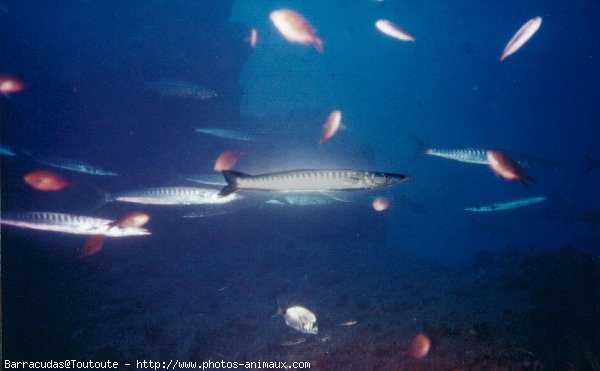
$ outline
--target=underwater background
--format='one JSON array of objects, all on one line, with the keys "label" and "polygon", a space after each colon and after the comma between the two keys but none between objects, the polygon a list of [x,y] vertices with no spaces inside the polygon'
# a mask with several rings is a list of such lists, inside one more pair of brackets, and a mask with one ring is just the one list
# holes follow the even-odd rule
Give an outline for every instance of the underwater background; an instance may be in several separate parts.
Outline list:
[{"label": "underwater background", "polygon": [[[49,211],[114,219],[134,209],[149,214],[149,236],[108,239],[99,253],[83,258],[77,255],[87,238],[2,226],[2,355],[4,360],[109,360],[135,364],[136,360],[308,361],[316,370],[511,370],[515,369],[600,370],[600,38],[600,6],[595,0],[559,1],[301,1],[24,1],[0,1],[0,74],[16,75],[26,83],[24,91],[0,97],[0,143],[16,150],[16,156],[1,156],[1,210],[6,211]],[[191,174],[214,174],[213,163],[222,151],[243,152],[234,169],[251,175],[297,169],[359,169],[406,174],[411,180],[388,188],[342,195],[326,205],[293,206],[259,202],[218,215],[184,219],[195,206],[159,206],[104,202],[105,194],[143,188],[198,185],[185,179]],[[524,170],[536,181],[525,186],[495,177],[489,167],[418,154],[419,142],[439,149],[496,148],[536,160],[536,166]],[[30,171],[49,168],[36,160],[54,156],[75,159],[117,172],[115,177],[56,170],[74,185],[61,192],[39,192],[22,181]],[[324,51],[285,40],[270,21],[269,13],[280,8],[294,9],[308,20],[324,43]],[[282,307],[303,306],[315,313],[320,327],[318,335],[303,335],[275,316],[278,300]],[[523,23],[535,16],[543,17],[542,27],[521,50],[501,62],[497,59],[506,43]],[[526,208],[471,214],[464,208],[535,196],[546,196],[546,201]],[[209,99],[170,95],[168,81],[186,81],[218,93]],[[381,34],[374,25],[377,18],[391,19],[417,38],[415,43],[401,42]],[[327,115],[337,108],[343,113],[342,128],[326,143],[318,144]],[[255,140],[239,141],[193,132],[202,127],[235,130],[251,134]],[[409,357],[411,340],[420,332],[431,340],[431,351],[422,360]],[[374,197],[386,197],[391,207],[379,213],[371,205]],[[247,39],[253,27],[259,32],[255,48],[250,47]],[[300,338],[305,340],[297,345],[281,345]]]}]

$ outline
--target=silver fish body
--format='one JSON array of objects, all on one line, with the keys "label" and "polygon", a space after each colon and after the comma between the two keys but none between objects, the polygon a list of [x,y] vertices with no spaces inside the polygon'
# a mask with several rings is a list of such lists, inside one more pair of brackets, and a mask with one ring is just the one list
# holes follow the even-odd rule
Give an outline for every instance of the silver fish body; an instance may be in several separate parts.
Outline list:
[{"label": "silver fish body", "polygon": [[284,192],[318,192],[338,190],[349,191],[371,189],[394,185],[408,179],[407,175],[367,171],[347,170],[327,170],[317,169],[315,170],[297,170],[263,174],[254,176],[228,170],[222,172],[228,184],[221,190],[220,195],[225,196],[239,190],[279,191]]},{"label": "silver fish body", "polygon": [[214,90],[183,80],[177,80],[164,79],[146,84],[146,89],[152,91],[156,92],[163,96],[170,96],[203,100],[204,100],[218,96]]},{"label": "silver fish body", "polygon": [[185,177],[186,180],[198,183],[209,185],[224,187],[227,183],[221,174],[198,174],[196,175],[189,175]]},{"label": "silver fish body", "polygon": [[242,197],[238,195],[231,195],[227,197],[219,197],[219,190],[207,188],[187,187],[158,187],[156,188],[149,188],[118,193],[107,195],[106,201],[116,201],[143,204],[152,205],[195,205],[218,204],[224,204]]},{"label": "silver fish body", "polygon": [[282,309],[278,302],[277,311],[274,316],[282,315],[286,324],[287,325],[302,333],[314,335],[318,333],[317,319],[314,313],[304,307],[298,306],[289,307],[285,309]]},{"label": "silver fish body", "polygon": [[236,140],[245,141],[250,141],[254,139],[253,137],[243,132],[228,129],[214,128],[194,128],[194,133],[200,133],[217,137]]},{"label": "silver fish body", "polygon": [[45,165],[70,171],[100,176],[118,176],[118,174],[114,172],[102,169],[93,165],[83,162],[77,160],[69,159],[53,156],[37,156],[33,156],[34,161]]},{"label": "silver fish body", "polygon": [[486,156],[486,150],[482,149],[473,148],[459,149],[432,149],[430,148],[425,150],[424,154],[444,158],[461,162],[477,164],[487,165],[488,163]]},{"label": "silver fish body", "polygon": [[13,213],[9,212],[2,214],[1,224],[14,226],[23,228],[59,232],[72,234],[93,235],[102,235],[112,237],[120,237],[131,236],[150,235],[149,231],[143,228],[133,227],[122,227],[118,226],[116,221],[112,220],[93,217],[51,212],[21,212]]},{"label": "silver fish body", "polygon": [[287,194],[283,196],[265,201],[267,204],[283,206],[298,206],[296,207],[315,206],[328,205],[337,202],[347,202],[347,201],[339,199],[323,194]]},{"label": "silver fish body", "polygon": [[519,208],[528,206],[542,202],[547,198],[543,196],[536,196],[522,199],[506,201],[485,205],[475,207],[471,207],[465,208],[466,211],[477,212],[487,212],[505,210]]}]

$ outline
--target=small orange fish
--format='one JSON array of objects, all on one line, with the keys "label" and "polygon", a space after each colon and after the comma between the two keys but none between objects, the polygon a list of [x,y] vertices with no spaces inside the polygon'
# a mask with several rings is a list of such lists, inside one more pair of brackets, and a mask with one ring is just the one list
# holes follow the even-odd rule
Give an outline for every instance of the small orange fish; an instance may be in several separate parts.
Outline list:
[{"label": "small orange fish", "polygon": [[510,181],[517,181],[525,183],[527,181],[533,181],[533,179],[524,174],[524,173],[517,163],[507,155],[497,150],[488,150],[486,153],[487,160],[493,172],[498,176]]},{"label": "small orange fish", "polygon": [[417,359],[421,359],[425,357],[428,353],[431,346],[431,342],[429,338],[423,334],[419,332],[413,339],[408,350],[408,354],[412,357]]},{"label": "small orange fish", "polygon": [[390,206],[390,201],[388,198],[382,197],[378,197],[373,200],[372,205],[372,206],[374,210],[379,212],[387,210]]},{"label": "small orange fish", "polygon": [[219,155],[214,165],[214,170],[217,171],[230,170],[237,162],[240,159],[243,152],[225,151]]},{"label": "small orange fish", "polygon": [[338,130],[340,126],[342,114],[340,110],[333,110],[328,117],[324,126],[322,134],[320,139],[319,144],[321,144],[325,142],[335,135]]},{"label": "small orange fish", "polygon": [[105,239],[105,235],[94,235],[89,238],[86,242],[81,250],[80,249],[79,255],[81,258],[89,256],[95,254],[101,250]]},{"label": "small orange fish", "polygon": [[122,228],[138,228],[143,226],[149,221],[150,217],[146,214],[142,212],[137,211],[133,211],[128,213],[124,215],[115,222],[115,226],[116,225]]},{"label": "small orange fish", "polygon": [[39,170],[31,172],[24,176],[24,181],[29,185],[35,189],[41,191],[60,191],[65,189],[71,187],[71,183],[70,183],[64,178],[58,174],[54,172],[45,170]]},{"label": "small orange fish", "polygon": [[7,96],[11,94],[19,92],[25,89],[26,85],[22,80],[15,76],[7,75],[0,75],[0,94]]},{"label": "small orange fish", "polygon": [[252,49],[255,48],[257,41],[258,35],[257,30],[256,28],[252,28],[250,32],[250,35],[248,39],[249,44]]},{"label": "small orange fish", "polygon": [[288,9],[281,9],[270,12],[270,18],[272,22],[278,30],[288,42],[299,43],[306,45],[314,45],[317,50],[321,53],[323,52],[323,40],[316,36],[316,31],[304,17],[295,11]]}]

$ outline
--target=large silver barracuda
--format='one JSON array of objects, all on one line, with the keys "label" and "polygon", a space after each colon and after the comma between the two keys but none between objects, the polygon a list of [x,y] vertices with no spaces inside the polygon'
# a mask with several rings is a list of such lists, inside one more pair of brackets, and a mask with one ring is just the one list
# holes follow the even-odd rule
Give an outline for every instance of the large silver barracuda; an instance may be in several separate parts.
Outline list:
[{"label": "large silver barracuda", "polygon": [[119,237],[149,235],[150,233],[147,229],[136,227],[126,227],[119,225],[118,221],[93,217],[51,212],[4,212],[0,221],[1,224],[14,226],[22,228],[84,235],[100,235],[112,237]]},{"label": "large silver barracuda", "polygon": [[195,205],[218,204],[224,204],[242,197],[238,195],[231,195],[228,197],[220,197],[218,189],[192,187],[156,187],[111,194],[106,195],[105,200],[107,202],[116,201],[152,205]]},{"label": "large silver barracuda", "polygon": [[325,170],[316,169],[312,170],[296,170],[254,175],[250,175],[228,170],[222,172],[228,184],[218,193],[223,197],[239,190],[277,191],[282,192],[303,192],[348,191],[372,189],[394,185],[408,179],[407,175],[380,172],[349,170]]}]

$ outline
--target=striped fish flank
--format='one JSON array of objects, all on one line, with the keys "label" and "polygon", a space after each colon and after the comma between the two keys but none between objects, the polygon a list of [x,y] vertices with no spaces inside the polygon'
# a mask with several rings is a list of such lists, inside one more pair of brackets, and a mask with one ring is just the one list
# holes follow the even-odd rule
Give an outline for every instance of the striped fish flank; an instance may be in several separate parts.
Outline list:
[{"label": "striped fish flank", "polygon": [[114,201],[134,203],[150,205],[193,205],[216,204],[224,204],[242,197],[238,195],[232,195],[228,197],[219,197],[219,190],[210,188],[188,187],[157,187],[135,190],[112,194],[106,197],[106,202]]},{"label": "striped fish flank", "polygon": [[147,235],[151,233],[144,228],[132,227],[121,227],[117,225],[115,220],[106,219],[93,217],[51,212],[6,212],[2,214],[1,224],[14,226],[23,228],[83,235],[102,235],[112,237],[119,237],[143,235]]},{"label": "striped fish flank", "polygon": [[371,189],[389,186],[407,180],[407,175],[367,171],[335,169],[330,170],[324,169],[316,169],[314,170],[296,170],[256,175],[250,175],[228,170],[222,172],[228,184],[221,190],[220,195],[225,196],[239,190],[277,191],[284,192],[319,192],[336,190],[341,191],[347,191]]}]

